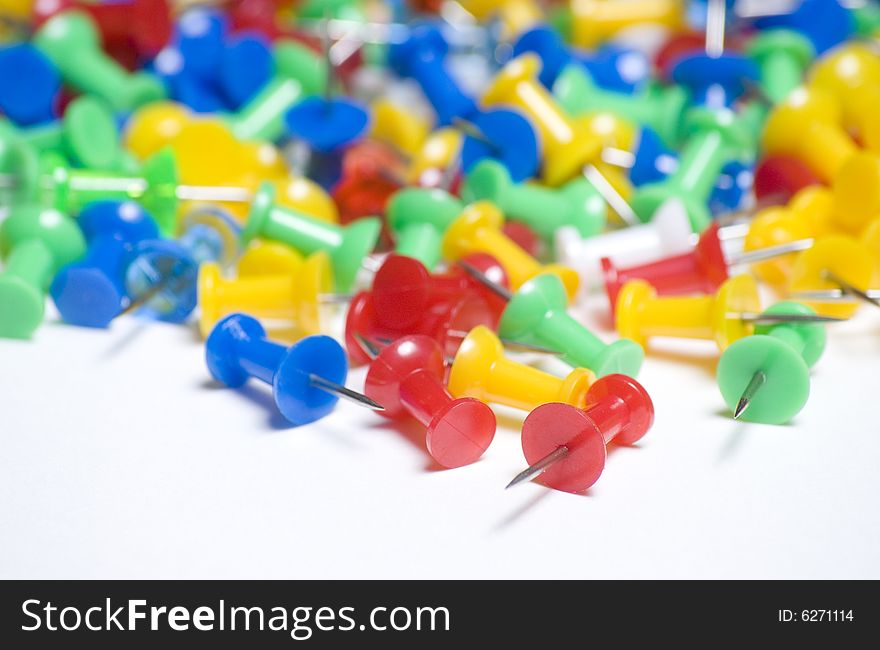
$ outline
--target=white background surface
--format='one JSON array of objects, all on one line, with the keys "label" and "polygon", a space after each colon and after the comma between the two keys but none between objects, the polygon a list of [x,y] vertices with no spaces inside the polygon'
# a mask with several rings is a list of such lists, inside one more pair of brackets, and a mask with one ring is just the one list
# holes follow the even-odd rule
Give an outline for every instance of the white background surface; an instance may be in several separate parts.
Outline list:
[{"label": "white background surface", "polygon": [[[377,415],[342,402],[333,415],[309,427],[287,429],[274,410],[267,386],[253,382],[239,392],[212,385],[194,329],[123,319],[108,332],[82,330],[47,321],[31,342],[0,341],[0,578],[651,578],[880,578],[880,428],[877,411],[880,400],[880,311],[865,307],[853,322],[832,327],[827,353],[815,368],[811,401],[792,425],[779,427],[734,423],[725,410],[713,378],[715,345],[697,343],[650,354],[640,378],[655,400],[657,424],[636,448],[619,448],[610,454],[604,475],[586,496],[562,494],[532,483],[505,492],[505,483],[524,466],[516,420],[504,416],[494,444],[479,463],[460,469],[436,472],[423,450]],[[353,371],[348,384],[361,388],[364,370]]]}]

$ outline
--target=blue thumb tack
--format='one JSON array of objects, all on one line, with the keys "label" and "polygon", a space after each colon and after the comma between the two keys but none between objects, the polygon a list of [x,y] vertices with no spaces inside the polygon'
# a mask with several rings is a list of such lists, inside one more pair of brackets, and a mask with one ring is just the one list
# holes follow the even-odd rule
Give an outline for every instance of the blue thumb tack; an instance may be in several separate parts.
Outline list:
[{"label": "blue thumb tack", "polygon": [[266,330],[256,319],[242,314],[233,314],[219,321],[206,341],[206,359],[209,370],[213,378],[231,388],[239,387],[252,377],[271,385],[275,402],[282,415],[294,425],[303,425],[320,419],[331,413],[340,397],[326,386],[342,387],[347,376],[348,364],[345,351],[335,339],[322,335],[306,337],[289,348],[266,339]]},{"label": "blue thumb tack", "polygon": [[60,77],[54,66],[45,55],[32,45],[23,43],[0,48],[0,110],[8,116],[12,121],[21,126],[28,126],[50,121],[54,118],[54,102],[61,85]]},{"label": "blue thumb tack", "polygon": [[757,83],[760,78],[760,71],[752,60],[740,54],[724,54],[718,57],[714,57],[704,54],[695,54],[680,60],[672,70],[672,80],[690,89],[693,104],[714,109],[730,108],[736,100],[746,92],[748,82]]},{"label": "blue thumb tack", "polygon": [[152,217],[135,202],[99,201],[88,204],[77,220],[89,244],[85,257],[79,261],[63,267],[56,275],[50,287],[50,294],[63,320],[73,325],[101,328],[107,327],[123,308],[127,296],[123,280],[123,274],[127,259],[134,244],[141,240],[158,237],[158,227]]},{"label": "blue thumb tack", "polygon": [[482,160],[490,158],[504,165],[515,182],[521,182],[536,175],[540,162],[538,141],[535,131],[528,119],[513,110],[499,109],[476,113],[469,121],[482,137],[476,137],[466,130],[461,152],[462,169],[467,173]]}]

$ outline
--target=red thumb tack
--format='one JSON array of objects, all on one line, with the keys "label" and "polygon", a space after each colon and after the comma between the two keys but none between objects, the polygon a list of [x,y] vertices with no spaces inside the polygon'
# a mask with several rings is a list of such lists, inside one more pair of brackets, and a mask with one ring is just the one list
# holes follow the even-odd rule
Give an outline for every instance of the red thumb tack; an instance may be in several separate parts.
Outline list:
[{"label": "red thumb tack", "polygon": [[663,258],[654,262],[620,269],[609,258],[602,258],[601,263],[606,291],[613,312],[616,308],[617,296],[621,288],[626,282],[636,279],[644,280],[653,286],[659,295],[668,295],[692,293],[713,293],[728,279],[728,264],[720,242],[718,227],[717,223],[708,227],[700,237],[696,246],[688,252]]},{"label": "red thumb tack", "polygon": [[423,334],[435,340],[441,347],[446,355],[451,356],[455,354],[461,344],[463,338],[470,330],[479,325],[493,327],[498,320],[485,300],[476,293],[463,295],[458,300],[446,303],[436,303],[422,314],[420,319],[409,328],[404,328],[384,326],[379,322],[372,292],[359,292],[352,299],[345,319],[345,345],[352,364],[365,364],[370,361],[354,334],[359,334],[367,339],[380,342],[393,341],[408,335]]},{"label": "red thumb tack", "polygon": [[754,191],[756,199],[760,204],[766,204],[771,200],[775,203],[781,205],[785,204],[798,192],[806,187],[814,185],[820,185],[823,181],[803,162],[797,158],[785,155],[770,155],[763,158],[756,167],[754,177]]},{"label": "red thumb tack", "polygon": [[[372,297],[376,310],[377,321],[380,325],[401,329],[411,328],[428,312],[449,303],[460,301],[463,296],[470,293],[479,295],[490,302],[497,319],[507,304],[458,267],[452,267],[448,273],[432,275],[420,261],[407,256],[391,254],[385,260],[373,279]],[[484,254],[469,255],[467,260],[495,276],[503,286],[509,287],[505,272],[494,259]]]},{"label": "red thumb tack", "polygon": [[374,358],[365,377],[365,395],[385,405],[384,415],[395,419],[410,415],[426,427],[426,444],[429,454],[441,465],[448,468],[464,466],[479,459],[493,440],[496,429],[496,420],[493,411],[481,401],[471,398],[454,399],[444,386],[445,363],[443,351],[437,342],[427,336],[417,335],[402,338],[382,348],[362,337],[358,337],[366,352]]},{"label": "red thumb tack", "polygon": [[613,373],[597,380],[587,392],[585,408],[559,403],[551,403],[540,406],[531,412],[524,422],[522,432],[522,448],[530,467],[515,477],[507,488],[540,475],[541,482],[552,488],[568,492],[582,492],[594,484],[604,469],[608,444],[613,441],[618,444],[631,445],[643,437],[652,426],[654,418],[653,402],[645,389],[634,378]]}]

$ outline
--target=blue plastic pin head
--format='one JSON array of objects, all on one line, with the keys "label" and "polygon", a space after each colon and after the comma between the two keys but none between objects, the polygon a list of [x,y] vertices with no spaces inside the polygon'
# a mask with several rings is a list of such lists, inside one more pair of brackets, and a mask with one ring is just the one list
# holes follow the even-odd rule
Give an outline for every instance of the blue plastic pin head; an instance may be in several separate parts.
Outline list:
[{"label": "blue plastic pin head", "polygon": [[816,50],[817,54],[821,54],[835,46],[849,39],[856,30],[856,22],[852,11],[848,9],[838,0],[802,0],[793,12],[758,18],[754,23],[755,27],[762,30],[769,29],[788,28],[799,32],[811,40]]},{"label": "blue plastic pin head", "polygon": [[638,186],[663,180],[677,168],[678,162],[677,156],[674,151],[666,147],[659,135],[652,129],[648,127],[641,127],[634,158],[633,165],[629,171],[629,177],[634,186]]},{"label": "blue plastic pin head", "polygon": [[713,109],[730,108],[736,100],[746,92],[748,82],[756,83],[760,78],[760,71],[752,60],[740,54],[724,54],[718,57],[714,57],[703,54],[695,54],[681,59],[672,70],[672,80],[690,89],[693,104]]},{"label": "blue plastic pin head", "polygon": [[63,320],[76,326],[106,328],[120,312],[127,297],[122,275],[133,244],[141,240],[158,237],[158,227],[152,217],[135,202],[99,201],[87,205],[80,214],[78,222],[89,244],[86,255],[79,261],[64,267],[57,273],[50,288],[50,294]]},{"label": "blue plastic pin head", "polygon": [[629,49],[607,43],[594,52],[588,54],[576,51],[573,52],[574,59],[586,68],[590,75],[597,85],[607,90],[623,93],[631,93],[643,87],[650,77],[651,69],[651,63],[645,53],[634,49]]},{"label": "blue plastic pin head", "polygon": [[750,193],[754,183],[754,177],[753,168],[749,165],[740,161],[732,160],[725,164],[716,182],[709,199],[710,211],[716,215],[721,215],[741,208],[745,197]]},{"label": "blue plastic pin head", "polygon": [[138,303],[138,314],[152,319],[175,323],[185,322],[197,305],[197,286],[198,264],[187,249],[179,243],[172,240],[150,239],[138,242],[132,248],[127,258],[124,276],[124,285],[129,299]]},{"label": "blue plastic pin head", "polygon": [[224,41],[228,28],[227,20],[221,12],[208,8],[197,8],[183,13],[176,25],[174,42],[182,58],[185,74],[209,83],[215,82],[224,47]]},{"label": "blue plastic pin head", "polygon": [[455,118],[468,118],[477,110],[475,101],[463,91],[449,73],[444,60],[450,47],[438,28],[429,24],[421,24],[412,26],[409,37],[403,42],[392,44],[388,51],[389,66],[400,76],[413,78],[417,81],[436,112],[438,125],[450,125]]},{"label": "blue plastic pin head", "polygon": [[326,99],[315,96],[304,99],[286,113],[285,120],[291,136],[305,142],[316,151],[326,153],[336,152],[352,144],[363,136],[366,131],[369,121],[368,113],[360,103],[352,100],[340,98]]},{"label": "blue plastic pin head", "polygon": [[538,140],[531,123],[519,113],[511,110],[498,109],[475,114],[470,121],[483,137],[475,137],[466,131],[461,153],[461,162],[464,172],[468,173],[477,163],[487,158],[493,159],[505,166],[514,182],[521,182],[536,175],[540,160]]},{"label": "blue plastic pin head", "polygon": [[275,66],[272,51],[266,38],[256,33],[244,33],[235,36],[228,40],[223,50],[220,62],[219,77],[219,84],[225,98],[231,107],[237,110],[251,100],[269,81],[274,73]]},{"label": "blue plastic pin head", "polygon": [[60,76],[51,62],[35,47],[25,42],[5,47],[0,47],[0,110],[19,126],[27,126],[50,121],[54,116],[54,103],[61,84]]},{"label": "blue plastic pin head", "polygon": [[547,88],[551,88],[562,69],[572,61],[572,57],[565,43],[557,31],[545,25],[540,25],[522,33],[513,46],[513,58],[528,52],[537,54],[541,60],[542,64],[538,80]]},{"label": "blue plastic pin head", "polygon": [[344,384],[349,369],[344,349],[334,338],[321,335],[307,337],[289,348],[267,339],[265,330],[256,319],[242,314],[234,314],[219,321],[206,341],[206,359],[209,371],[215,379],[230,387],[240,387],[252,376],[272,386],[274,400],[281,414],[294,425],[302,425],[321,419],[332,411],[339,399],[337,395],[317,387],[314,377],[340,385]]}]

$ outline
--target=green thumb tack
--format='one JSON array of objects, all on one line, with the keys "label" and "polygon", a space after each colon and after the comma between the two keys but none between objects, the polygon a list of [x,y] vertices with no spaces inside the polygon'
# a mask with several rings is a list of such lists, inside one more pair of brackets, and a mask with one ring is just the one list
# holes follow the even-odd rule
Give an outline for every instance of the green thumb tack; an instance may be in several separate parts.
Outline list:
[{"label": "green thumb tack", "polygon": [[[825,328],[818,323],[786,322],[781,324],[755,325],[755,334],[736,341],[722,353],[717,369],[717,381],[724,400],[733,411],[736,419],[769,424],[782,424],[791,420],[805,406],[810,390],[809,368],[816,363],[825,348],[826,338]],[[778,314],[815,315],[815,311],[805,305],[794,302],[780,302],[767,309],[763,314]]]},{"label": "green thumb tack", "polygon": [[375,247],[381,230],[381,220],[374,217],[361,218],[346,226],[331,224],[276,204],[274,188],[270,183],[263,183],[253,201],[246,225],[241,235],[243,245],[257,237],[285,243],[305,254],[311,254],[320,250],[327,251],[330,256],[338,291],[347,292],[353,287],[356,277],[365,257],[371,253]]},{"label": "green thumb tack", "polygon": [[55,64],[66,83],[85,93],[94,95],[106,100],[115,111],[124,112],[130,111],[142,105],[162,98],[166,94],[160,81],[151,75],[143,72],[129,73],[101,50],[99,33],[94,22],[88,14],[81,11],[71,10],[57,14],[42,25],[33,38],[34,45]]},{"label": "green thumb tack", "polygon": [[511,298],[501,317],[498,329],[499,336],[511,340],[544,347],[561,353],[561,358],[572,366],[590,369],[599,377],[615,373],[636,377],[644,359],[644,351],[638,343],[627,339],[620,339],[610,344],[605,343],[567,313],[567,296],[565,288],[557,276],[552,274],[542,274],[526,282]]},{"label": "green thumb tack", "polygon": [[602,231],[606,223],[607,211],[605,201],[592,183],[580,175],[559,188],[550,188],[531,183],[518,184],[513,181],[506,167],[497,161],[486,159],[477,164],[467,176],[462,189],[462,196],[467,203],[485,199],[497,205],[508,219],[525,223],[546,242],[552,245],[556,231],[565,226],[574,227],[582,237],[590,237]]},{"label": "green thumb tack", "polygon": [[418,260],[429,270],[433,270],[441,258],[441,244],[444,233],[449,226],[464,210],[464,203],[444,190],[419,188],[403,188],[394,194],[387,205],[387,217],[389,225],[396,236],[395,252]]},{"label": "green thumb tack", "polygon": [[5,268],[0,277],[0,338],[29,338],[43,320],[45,297],[52,279],[59,268],[75,261],[85,253],[86,245],[82,233],[74,220],[56,210],[42,208],[32,204],[15,208],[0,228],[0,252],[5,260]]}]

